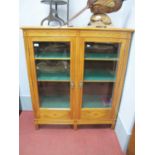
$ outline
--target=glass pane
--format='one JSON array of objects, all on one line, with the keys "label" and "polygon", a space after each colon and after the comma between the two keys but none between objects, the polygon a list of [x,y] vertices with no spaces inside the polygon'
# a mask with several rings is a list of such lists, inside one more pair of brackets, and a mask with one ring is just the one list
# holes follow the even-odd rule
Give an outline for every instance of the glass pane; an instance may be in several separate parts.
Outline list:
[{"label": "glass pane", "polygon": [[110,82],[113,81],[113,83],[116,79],[116,66],[117,62],[115,61],[85,61],[84,70],[84,81],[93,81],[91,82],[96,81],[96,82],[100,81],[104,81],[102,82],[107,81],[107,82],[110,81]]},{"label": "glass pane", "polygon": [[119,47],[120,47],[118,43],[101,43],[89,42],[85,44],[85,59],[89,59],[88,60],[90,59],[95,60],[93,59],[100,60],[118,60],[119,51]]},{"label": "glass pane", "polygon": [[112,101],[113,85],[113,83],[84,83],[83,92],[83,102],[82,107],[85,108],[102,108],[111,107]]},{"label": "glass pane", "polygon": [[33,47],[34,45],[35,57],[37,59],[49,59],[47,58],[52,59],[69,59],[70,57],[70,46],[69,42],[34,42]]},{"label": "glass pane", "polygon": [[38,82],[39,95],[40,101],[40,107],[43,108],[67,108],[71,107],[69,106],[70,100],[69,102],[70,87],[69,83],[51,82],[53,83],[47,82]]},{"label": "glass pane", "polygon": [[38,81],[69,81],[70,79],[70,61],[64,60],[45,60],[47,61],[42,60],[38,60],[36,61],[36,65],[37,75]]},{"label": "glass pane", "polygon": [[70,108],[70,57],[70,42],[33,42],[34,51],[35,57],[36,71],[38,83],[38,90],[40,102],[40,107],[43,108]]},{"label": "glass pane", "polygon": [[112,104],[112,100],[114,85],[115,85],[116,77],[117,66],[119,59],[120,44],[118,43],[102,43],[90,42],[86,42],[85,44],[84,69],[84,76],[83,97],[83,102],[82,107],[85,108],[110,108]]}]

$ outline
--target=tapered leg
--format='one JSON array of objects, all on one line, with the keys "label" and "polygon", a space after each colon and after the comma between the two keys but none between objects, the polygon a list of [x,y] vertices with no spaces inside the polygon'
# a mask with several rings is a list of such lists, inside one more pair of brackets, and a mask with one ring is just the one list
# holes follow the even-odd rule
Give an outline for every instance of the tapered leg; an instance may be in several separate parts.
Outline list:
[{"label": "tapered leg", "polygon": [[73,128],[74,126],[74,130],[77,130],[77,123],[74,123]]},{"label": "tapered leg", "polygon": [[35,124],[35,129],[38,130],[39,128],[39,124]]},{"label": "tapered leg", "polygon": [[114,121],[111,126],[112,129],[116,128],[115,127],[115,121]]}]

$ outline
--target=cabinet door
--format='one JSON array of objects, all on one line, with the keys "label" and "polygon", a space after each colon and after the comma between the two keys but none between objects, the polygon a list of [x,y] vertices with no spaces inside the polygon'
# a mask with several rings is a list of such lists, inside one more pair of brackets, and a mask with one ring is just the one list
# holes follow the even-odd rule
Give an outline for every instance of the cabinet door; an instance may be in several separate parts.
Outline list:
[{"label": "cabinet door", "polygon": [[101,123],[112,124],[115,118],[121,94],[122,87],[120,82],[123,78],[124,74],[123,70],[125,70],[124,66],[127,55],[125,55],[125,50],[126,40],[121,39],[103,38],[81,38],[80,44],[81,48],[79,49],[81,53],[79,57],[79,62],[81,69],[78,80],[79,82],[79,111],[78,115],[79,123],[84,124],[94,123],[99,124]]},{"label": "cabinet door", "polygon": [[74,39],[70,37],[65,38],[55,37],[31,37],[29,40],[29,49],[30,58],[31,74],[33,81],[33,87],[35,102],[35,106],[36,110],[39,114],[38,115],[38,123],[58,123],[60,120],[60,123],[66,123],[63,121],[68,121],[73,118],[73,108],[74,102],[73,104],[74,90],[74,50],[73,52],[74,46]]}]

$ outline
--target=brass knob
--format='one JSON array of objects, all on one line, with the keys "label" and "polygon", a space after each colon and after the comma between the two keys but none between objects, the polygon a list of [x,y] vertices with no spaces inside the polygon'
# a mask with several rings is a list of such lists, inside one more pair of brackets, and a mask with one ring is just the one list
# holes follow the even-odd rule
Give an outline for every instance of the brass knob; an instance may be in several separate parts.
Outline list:
[{"label": "brass knob", "polygon": [[83,83],[84,82],[80,81],[79,86],[81,88],[83,88]]},{"label": "brass knob", "polygon": [[74,87],[74,82],[72,80],[70,83],[71,88],[73,89]]}]

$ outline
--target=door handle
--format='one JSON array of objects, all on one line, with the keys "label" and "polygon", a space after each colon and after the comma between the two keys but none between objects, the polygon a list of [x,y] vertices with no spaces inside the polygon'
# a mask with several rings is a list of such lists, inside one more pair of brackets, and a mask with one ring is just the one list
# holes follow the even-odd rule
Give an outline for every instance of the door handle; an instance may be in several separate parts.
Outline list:
[{"label": "door handle", "polygon": [[70,83],[70,86],[73,90],[74,86],[74,82],[72,80]]},{"label": "door handle", "polygon": [[80,81],[79,86],[81,88],[83,88],[83,83],[84,82]]}]

